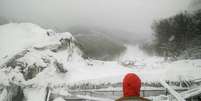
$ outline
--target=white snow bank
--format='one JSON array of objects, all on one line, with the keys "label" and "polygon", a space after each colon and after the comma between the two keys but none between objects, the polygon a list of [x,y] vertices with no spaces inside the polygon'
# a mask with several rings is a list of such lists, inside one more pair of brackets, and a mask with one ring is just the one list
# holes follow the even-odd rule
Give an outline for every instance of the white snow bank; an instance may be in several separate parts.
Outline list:
[{"label": "white snow bank", "polygon": [[34,44],[34,47],[42,47],[50,45],[54,45],[62,43],[61,42],[61,40],[66,39],[71,39],[73,42],[75,40],[73,36],[70,34],[72,33],[66,32],[62,33],[55,33],[50,36],[42,41],[43,42],[40,42],[36,44]]},{"label": "white snow bank", "polygon": [[79,95],[78,96],[78,97],[83,98],[88,100],[97,101],[113,101],[115,100],[105,98],[101,98],[89,96],[85,95],[87,96]]},{"label": "white snow bank", "polygon": [[11,82],[15,84],[22,84],[20,83],[24,82],[24,78],[22,74],[17,70],[15,69],[13,70],[9,68],[3,68],[5,69],[1,69],[0,72],[0,86],[10,86],[10,84]]},{"label": "white snow bank", "polygon": [[179,61],[171,63],[153,63],[151,67],[150,64],[148,64],[142,67],[132,67],[128,68],[121,65],[116,62],[103,62],[103,64],[93,64],[93,66],[82,65],[78,63],[69,65],[70,66],[68,75],[67,73],[66,76],[66,81],[69,82],[75,82],[79,83],[88,82],[97,84],[102,83],[108,83],[106,82],[115,83],[122,82],[124,76],[128,73],[134,73],[138,75],[142,80],[142,82],[159,82],[162,78],[163,80],[176,81],[180,81],[191,80],[199,78],[201,78],[201,73],[200,75],[201,69],[201,60],[189,60],[188,62],[181,60],[183,61]]},{"label": "white snow bank", "polygon": [[15,53],[20,51],[25,48],[31,47],[34,43],[37,43],[43,40],[46,36],[46,30],[43,29],[37,25],[29,23],[12,23],[8,24],[2,25],[0,27],[0,56],[1,58],[7,55],[11,54],[15,54]]},{"label": "white snow bank", "polygon": [[164,79],[166,80],[177,81],[181,81],[192,80],[196,79],[201,78],[201,60],[179,60],[181,61],[177,61],[166,65],[165,66],[164,68],[166,69]]},{"label": "white snow bank", "polygon": [[47,33],[49,30],[44,29],[37,25],[30,23],[12,23],[8,24],[2,25],[0,27],[0,64],[4,63],[6,60],[7,59],[11,57],[17,53],[21,52],[22,50],[27,49],[33,47],[41,47],[51,45],[59,44],[61,43],[61,39],[70,39],[75,40],[70,33],[67,32],[63,33],[56,33],[52,32],[52,35],[47,36],[49,35]]},{"label": "white snow bank", "polygon": [[24,92],[25,100],[28,101],[45,101],[46,95],[46,88],[26,88],[22,91]]},{"label": "white snow bank", "polygon": [[54,101],[66,101],[61,97],[59,97],[53,100]]}]

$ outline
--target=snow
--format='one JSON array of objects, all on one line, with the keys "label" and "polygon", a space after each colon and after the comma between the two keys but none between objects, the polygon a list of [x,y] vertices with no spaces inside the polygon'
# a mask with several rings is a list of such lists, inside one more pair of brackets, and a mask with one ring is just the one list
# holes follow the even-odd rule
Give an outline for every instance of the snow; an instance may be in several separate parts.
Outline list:
[{"label": "snow", "polygon": [[111,99],[101,98],[88,96],[78,95],[78,97],[83,98],[88,100],[97,101],[115,101]]},{"label": "snow", "polygon": [[2,94],[0,96],[0,101],[11,101],[12,99],[13,92],[9,92],[8,89],[4,88],[2,91]]},{"label": "snow", "polygon": [[71,95],[68,91],[68,89],[62,88],[58,88],[53,91],[55,92],[51,92],[62,96],[71,96]]},{"label": "snow", "polygon": [[[192,77],[192,73],[196,72],[194,70],[190,71],[182,68],[190,68],[194,66],[190,62],[190,65],[184,62],[176,63],[172,63],[168,64],[163,62],[162,58],[158,57],[151,57],[145,54],[140,50],[138,46],[127,45],[127,50],[123,56],[118,61],[131,60],[135,61],[135,66],[129,68],[122,66],[119,62],[111,61],[100,61],[96,60],[89,61],[93,66],[87,65],[87,61],[81,57],[82,52],[74,44],[69,50],[56,53],[49,50],[37,51],[34,49],[29,49],[30,52],[26,54],[23,58],[18,59],[18,61],[23,61],[31,65],[36,64],[36,65],[45,67],[46,65],[41,58],[47,58],[51,60],[51,61],[56,60],[62,63],[69,72],[66,74],[60,75],[56,74],[55,68],[51,67],[51,66],[42,72],[35,78],[37,82],[45,82],[49,79],[52,83],[55,80],[63,83],[68,81],[68,83],[90,81],[95,83],[106,82],[108,81],[113,82],[120,82],[125,74],[132,72],[138,74],[144,82],[155,81],[159,81],[163,77],[166,79],[174,80],[178,80],[178,73],[180,73],[182,77],[188,78],[192,78],[185,75],[187,74]],[[50,29],[46,30],[36,25],[28,23],[19,23],[21,24],[14,23],[4,25],[0,27],[0,32],[2,33],[3,39],[1,43],[4,50],[0,51],[1,56],[9,55],[10,51],[6,52],[3,51],[8,50],[16,52],[17,49],[24,49],[30,47],[42,47],[52,45],[60,44],[60,39],[65,38],[75,40],[71,34],[67,32],[63,33],[56,33]],[[6,39],[11,39],[9,38],[13,38],[10,44],[11,45],[5,45]],[[72,57],[70,61],[67,61],[68,57],[70,53],[72,53]],[[45,33],[51,30],[51,35],[49,36]],[[171,71],[172,75],[167,77],[166,74]],[[174,66],[179,66],[178,70],[170,71],[173,69],[178,69]],[[178,72],[181,68],[183,72]],[[10,36],[18,36],[14,38]],[[195,77],[199,76],[198,73]],[[38,78],[43,78],[43,80]],[[11,47],[14,46],[16,47]]]},{"label": "snow", "polygon": [[[164,62],[162,58],[158,57],[148,57],[150,56],[144,54],[137,54],[137,56],[134,55],[136,54],[132,54],[132,50],[136,51],[133,53],[138,53],[138,51],[140,51],[139,53],[142,53],[141,52],[135,45],[134,47],[130,46],[128,47],[130,47],[124,58],[124,59],[136,59],[136,64],[146,64],[142,66],[126,67],[122,66],[119,62],[113,61],[100,61],[96,60],[86,61],[89,62],[94,65],[86,65],[83,61],[79,62],[75,62],[68,65],[68,69],[69,71],[66,75],[66,80],[68,84],[72,84],[87,83],[92,83],[97,84],[110,82],[111,83],[115,83],[122,82],[122,80],[125,74],[132,72],[132,73],[136,73],[142,80],[142,82],[160,82],[161,79],[172,81],[177,81],[192,80],[201,77],[200,70],[201,72],[201,60],[182,60],[170,63]],[[125,58],[126,56],[129,58]]]},{"label": "snow", "polygon": [[187,91],[182,92],[181,95],[183,98],[188,98],[201,94],[201,86],[197,86],[199,87],[195,87]]},{"label": "snow", "polygon": [[0,85],[3,86],[9,86],[11,81],[12,83],[16,84],[21,84],[19,83],[24,82],[24,80],[23,76],[19,71],[15,69],[13,70],[10,68],[4,68],[6,69],[1,69],[0,72]]},{"label": "snow", "polygon": [[65,101],[63,98],[59,97],[53,100],[54,101]]},{"label": "snow", "polygon": [[22,91],[24,92],[25,100],[28,101],[45,101],[46,93],[46,88],[26,88]]},{"label": "snow", "polygon": [[70,33],[66,32],[62,33],[57,33],[53,34],[50,36],[49,37],[46,35],[47,38],[43,39],[43,41],[32,45],[35,47],[41,47],[51,45],[55,45],[60,44],[60,40],[63,39],[67,39],[65,38],[69,39],[72,38],[72,40],[75,40]]},{"label": "snow", "polygon": [[[70,85],[86,83],[100,84],[103,83],[117,83],[122,82],[123,77],[128,73],[134,73],[138,75],[142,80],[142,82],[160,82],[161,79],[165,80],[176,81],[194,80],[195,79],[201,78],[201,60],[181,60],[173,62],[164,62],[163,58],[155,56],[151,57],[142,52],[138,46],[126,45],[127,51],[120,57],[118,61],[110,61],[88,60],[83,60],[81,50],[77,47],[75,43],[76,39],[68,32],[61,33],[57,33],[52,30],[48,29],[48,30],[42,28],[37,25],[29,23],[13,23],[0,26],[0,31],[1,35],[0,40],[0,65],[1,65],[10,58],[17,53],[26,49],[30,51],[22,57],[16,60],[18,61],[26,63],[29,65],[33,65],[34,64],[43,67],[47,67],[39,73],[32,79],[25,81],[22,74],[18,71],[20,67],[15,67],[15,69],[7,68],[0,69],[0,85],[4,87],[5,86],[9,86],[10,82],[20,85],[30,86],[33,88],[26,88],[24,91],[28,100],[29,101],[34,101],[32,97],[40,99],[44,99],[45,87],[51,87],[61,85]],[[56,52],[50,51],[59,45],[61,45],[61,39],[71,39],[72,43],[67,49]],[[61,63],[68,72],[64,73],[61,73],[56,70],[54,63],[54,61]],[[120,63],[126,60],[134,61],[135,65],[127,67]],[[61,93],[68,96],[68,92],[62,92],[56,92]],[[44,62],[44,58],[49,61],[48,63]],[[47,32],[51,33],[48,37]],[[36,50],[42,48],[42,50]]]},{"label": "snow", "polygon": [[[152,101],[172,101],[167,98],[169,97],[164,95],[160,95],[158,96],[152,96],[147,98],[150,99]],[[174,100],[173,99],[173,101],[174,101]]]},{"label": "snow", "polygon": [[[174,81],[179,81],[192,80],[196,79],[201,78],[201,67],[200,69],[201,64],[201,60],[182,60],[178,61],[171,63],[168,64],[164,67],[166,70],[165,74],[168,75],[163,79]],[[168,74],[172,73],[171,74],[171,75]]]},{"label": "snow", "polygon": [[0,27],[1,38],[0,36],[0,47],[1,45],[0,52],[0,57],[1,59],[0,64],[4,63],[6,60],[7,59],[11,57],[17,53],[21,52],[22,50],[27,49],[33,47],[41,47],[45,46],[52,45],[60,44],[60,39],[71,38],[72,36],[72,40],[75,40],[70,33],[66,32],[64,33],[60,33],[54,34],[50,36],[47,35],[47,31],[49,31],[49,29],[44,29],[37,25],[30,23],[12,23],[8,24],[2,25]]},{"label": "snow", "polygon": [[161,80],[161,84],[166,88],[167,88],[170,93],[179,101],[186,101],[184,98],[183,99],[179,93],[178,93],[165,82]]},{"label": "snow", "polygon": [[40,42],[45,39],[46,35],[45,36],[46,31],[38,26],[38,25],[33,24],[29,23],[12,23],[8,24],[2,25],[0,27],[1,38],[0,36],[0,47],[1,45],[0,52],[0,56],[1,58],[6,56],[10,54],[14,54],[22,50],[23,49],[30,47],[34,44]]}]

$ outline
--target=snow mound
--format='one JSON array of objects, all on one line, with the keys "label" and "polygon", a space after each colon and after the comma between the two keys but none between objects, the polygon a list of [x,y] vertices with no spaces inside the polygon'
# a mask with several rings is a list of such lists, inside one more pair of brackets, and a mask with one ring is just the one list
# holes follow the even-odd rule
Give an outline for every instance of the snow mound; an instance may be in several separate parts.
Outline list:
[{"label": "snow mound", "polygon": [[165,68],[166,70],[165,75],[166,75],[164,79],[174,81],[189,81],[201,78],[201,60],[179,60],[181,61],[177,61],[166,65]]},{"label": "snow mound", "polygon": [[[77,63],[77,60],[79,63],[83,62],[82,56],[81,58],[82,53],[79,49],[76,44],[76,40],[74,38],[71,34],[67,32],[61,33],[57,33],[52,30],[48,29],[47,30],[42,28],[37,25],[29,23],[12,23],[0,26],[0,34],[1,32],[0,43],[1,46],[0,51],[0,63],[1,68],[5,68],[4,67],[8,68],[12,67],[12,68],[6,75],[3,71],[2,75],[1,82],[6,81],[10,82],[8,77],[7,74],[12,74],[13,69],[19,71],[15,73],[23,74],[25,80],[24,84],[31,84],[31,83],[39,85],[44,86],[50,83],[56,84],[58,83],[65,82],[64,77],[65,79],[65,74],[63,75],[59,75],[61,74],[57,71],[67,72],[68,66],[71,62]],[[56,81],[61,81],[59,82],[54,82]],[[6,79],[8,80],[3,80]]]},{"label": "snow mound", "polygon": [[34,44],[43,41],[46,37],[46,30],[34,24],[28,23],[12,23],[8,24],[2,25],[0,27],[1,38],[0,36],[0,47],[1,45],[0,52],[0,56],[1,58],[9,54],[14,54],[20,51],[22,51],[22,49],[30,47]]},{"label": "snow mound", "polygon": [[[57,33],[53,31],[49,32],[50,30],[43,29],[36,25],[29,23],[22,23],[18,24],[16,23],[13,23],[0,26],[0,32],[2,36],[0,38],[0,45],[2,46],[0,49],[0,77],[1,75],[0,82],[0,88],[8,90],[8,92],[12,92],[16,89],[12,89],[14,87],[22,87],[25,94],[26,101],[33,101],[37,99],[41,101],[44,100],[46,93],[46,87],[54,88],[56,86],[55,91],[57,87],[63,84],[68,80],[65,79],[68,72],[69,64],[78,62],[79,60],[80,64],[83,60],[81,56],[82,53],[77,46],[76,41],[71,34],[67,32],[61,33]],[[18,92],[13,92],[15,93],[9,96],[14,97]],[[67,94],[67,92],[62,92],[62,94]],[[7,89],[9,86],[11,89]],[[31,98],[34,96],[34,99]]]}]

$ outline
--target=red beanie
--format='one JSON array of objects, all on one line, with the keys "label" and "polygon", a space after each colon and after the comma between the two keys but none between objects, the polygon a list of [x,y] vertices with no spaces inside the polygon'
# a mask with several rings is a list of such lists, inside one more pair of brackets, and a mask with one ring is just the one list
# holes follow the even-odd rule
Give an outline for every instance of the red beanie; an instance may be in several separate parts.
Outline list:
[{"label": "red beanie", "polygon": [[140,96],[141,81],[139,77],[135,74],[131,73],[129,73],[124,77],[123,82],[123,93],[124,97],[139,96]]}]

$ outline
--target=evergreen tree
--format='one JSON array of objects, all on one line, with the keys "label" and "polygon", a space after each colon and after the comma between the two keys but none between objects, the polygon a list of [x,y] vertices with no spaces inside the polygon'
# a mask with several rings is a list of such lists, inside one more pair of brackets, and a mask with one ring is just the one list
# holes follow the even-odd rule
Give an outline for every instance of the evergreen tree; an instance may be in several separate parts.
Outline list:
[{"label": "evergreen tree", "polygon": [[[192,49],[195,53],[196,54],[200,54],[201,55],[201,31],[201,10],[199,10],[193,13],[183,12],[169,18],[160,20],[153,23],[152,29],[153,29],[155,33],[154,34],[156,38],[155,42],[153,46],[155,46],[155,49],[158,55],[167,57],[171,57],[180,56],[184,54],[188,53],[188,56],[190,53],[193,54],[192,51]],[[185,58],[189,58],[193,56],[193,55],[191,55]],[[201,58],[201,56],[197,56],[199,57],[193,57],[196,58]]]}]

